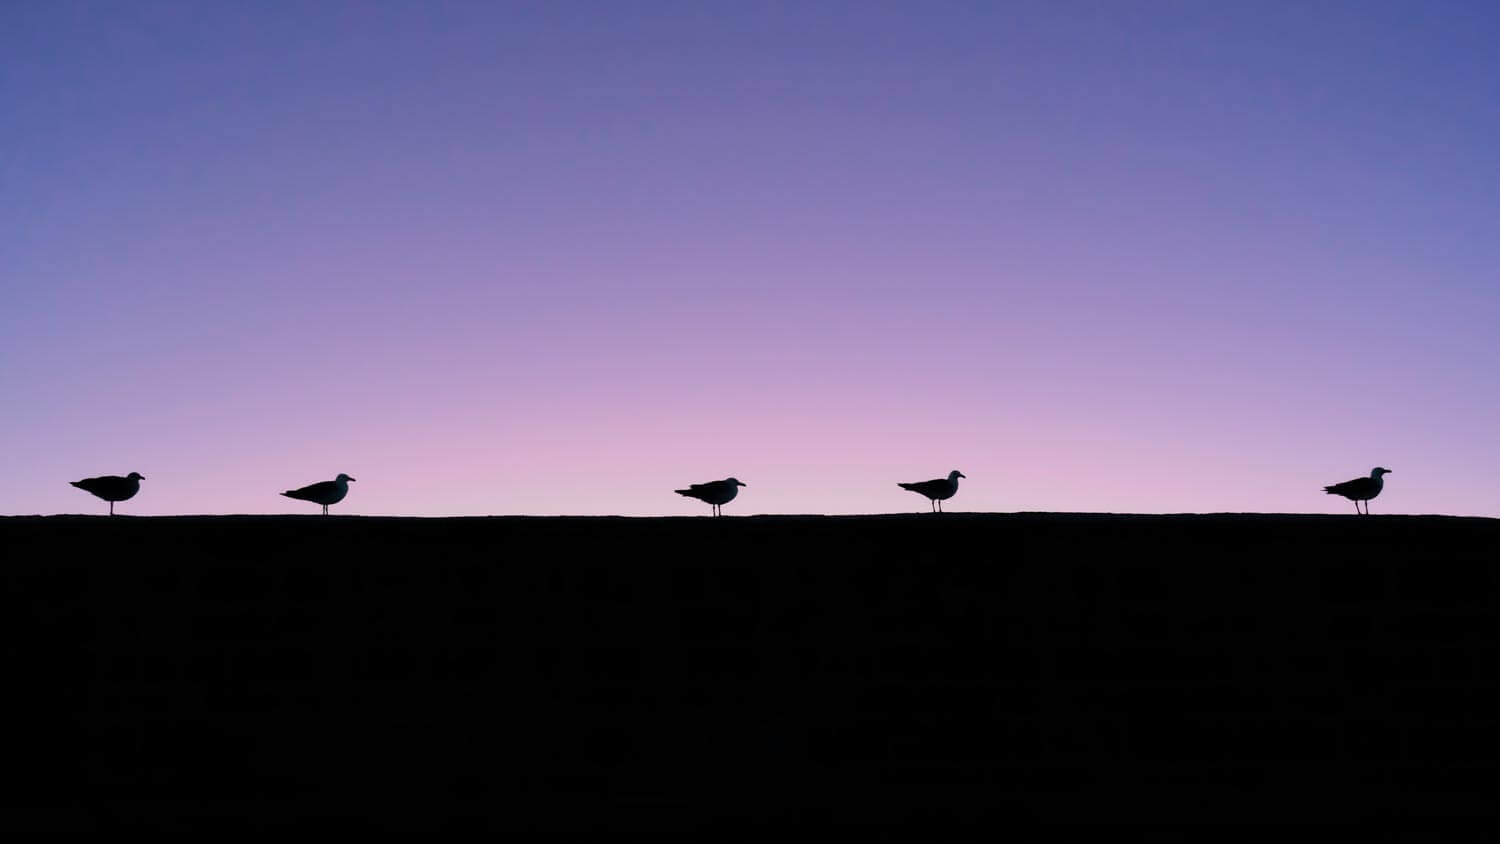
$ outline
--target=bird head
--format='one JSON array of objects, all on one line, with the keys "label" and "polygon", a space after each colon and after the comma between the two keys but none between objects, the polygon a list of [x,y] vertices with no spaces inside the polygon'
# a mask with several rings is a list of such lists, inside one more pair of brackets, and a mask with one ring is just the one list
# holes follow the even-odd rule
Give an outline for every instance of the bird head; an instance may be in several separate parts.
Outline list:
[{"label": "bird head", "polygon": [[731,477],[726,479],[726,481],[733,484],[737,486],[747,486],[747,485],[735,478]]},{"label": "bird head", "polygon": [[341,473],[337,476],[336,481],[341,482],[345,482],[356,481],[356,479],[351,477],[343,473]]},{"label": "bird head", "polygon": [[1378,478],[1385,474],[1391,473],[1391,470],[1384,468],[1378,467],[1372,470],[1371,477]]},{"label": "bird head", "polygon": [[127,476],[127,480],[143,480],[144,476],[136,472],[132,472]]},{"label": "bird head", "polygon": [[966,478],[967,476],[957,470],[952,470],[949,475],[949,480],[952,481],[956,480],[958,478]]}]

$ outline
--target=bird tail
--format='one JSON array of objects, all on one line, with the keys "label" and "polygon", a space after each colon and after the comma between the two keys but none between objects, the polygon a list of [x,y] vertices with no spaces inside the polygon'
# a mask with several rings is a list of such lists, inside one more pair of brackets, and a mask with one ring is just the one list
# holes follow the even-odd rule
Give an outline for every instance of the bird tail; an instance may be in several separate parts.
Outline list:
[{"label": "bird tail", "polygon": [[287,491],[280,493],[282,496],[289,497],[295,497],[291,491]]},{"label": "bird tail", "polygon": [[68,482],[73,486],[81,489],[85,488],[82,482]]},{"label": "bird tail", "polygon": [[901,488],[912,491],[915,491],[914,484],[910,483],[898,482],[898,486]]},{"label": "bird tail", "polygon": [[1323,488],[1326,494],[1337,494],[1335,488],[1332,486],[1326,486]]},{"label": "bird tail", "polygon": [[691,496],[692,494],[691,490],[680,489],[678,490],[674,490],[677,494],[685,496]]}]

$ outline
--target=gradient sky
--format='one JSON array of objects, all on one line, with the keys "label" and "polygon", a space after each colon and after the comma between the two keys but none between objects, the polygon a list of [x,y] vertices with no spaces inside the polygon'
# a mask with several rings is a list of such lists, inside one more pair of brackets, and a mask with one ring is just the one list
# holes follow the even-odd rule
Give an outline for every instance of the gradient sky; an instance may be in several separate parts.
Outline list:
[{"label": "gradient sky", "polygon": [[84,2],[15,0],[0,10],[0,513],[105,512],[67,480],[139,470],[148,480],[122,514],[317,512],[276,492],[346,472],[359,479],[337,512],[372,514],[707,514],[673,487],[734,475],[750,484],[726,513],[926,511],[926,501],[894,485],[962,470],[969,476],[950,510],[1353,512],[1319,488],[1385,466],[1394,470],[1372,512],[1500,515],[1500,4],[1492,2],[620,2]]}]

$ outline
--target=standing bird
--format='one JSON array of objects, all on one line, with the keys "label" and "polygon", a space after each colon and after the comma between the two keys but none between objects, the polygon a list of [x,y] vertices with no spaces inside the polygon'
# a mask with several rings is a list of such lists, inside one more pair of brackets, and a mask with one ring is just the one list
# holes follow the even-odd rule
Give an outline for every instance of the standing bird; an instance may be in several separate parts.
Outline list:
[{"label": "standing bird", "polygon": [[323,508],[323,515],[327,516],[329,505],[335,504],[344,499],[348,491],[348,483],[357,480],[341,472],[335,480],[316,483],[294,490],[283,492],[283,496],[315,503],[321,504]]},{"label": "standing bird", "polygon": [[1355,503],[1357,513],[1360,513],[1359,501],[1365,501],[1365,506],[1363,514],[1368,514],[1368,501],[1379,495],[1383,488],[1383,475],[1392,471],[1384,468],[1376,467],[1372,471],[1369,477],[1360,478],[1324,487],[1325,493],[1344,496]]},{"label": "standing bird", "polygon": [[71,485],[89,492],[99,498],[111,502],[109,515],[113,516],[113,504],[118,501],[124,501],[133,497],[138,493],[141,481],[144,477],[135,471],[125,477],[115,476],[104,476],[89,478],[70,483]]},{"label": "standing bird", "polygon": [[958,491],[958,479],[967,477],[958,470],[952,470],[946,479],[935,479],[926,481],[909,483],[898,483],[899,487],[921,494],[929,498],[934,512],[942,512],[940,502],[952,497]]},{"label": "standing bird", "polygon": [[738,488],[747,485],[735,478],[731,477],[726,479],[699,484],[691,484],[688,489],[674,490],[677,494],[698,499],[713,506],[713,516],[722,515],[721,506],[737,497]]}]

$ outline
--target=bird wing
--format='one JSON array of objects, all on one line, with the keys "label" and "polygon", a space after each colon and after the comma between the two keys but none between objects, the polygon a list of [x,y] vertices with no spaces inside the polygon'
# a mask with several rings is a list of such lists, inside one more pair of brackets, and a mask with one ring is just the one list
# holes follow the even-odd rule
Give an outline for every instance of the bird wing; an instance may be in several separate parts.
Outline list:
[{"label": "bird wing", "polygon": [[283,492],[282,495],[296,499],[317,502],[321,503],[321,499],[337,495],[337,485],[330,481],[316,483],[297,489]]},{"label": "bird wing", "polygon": [[947,490],[947,482],[939,479],[920,482],[906,483],[899,483],[900,487],[931,497]]},{"label": "bird wing", "polygon": [[72,482],[70,484],[102,498],[108,498],[114,496],[123,496],[130,492],[130,484],[126,478],[118,476],[99,476]]},{"label": "bird wing", "polygon": [[1325,487],[1325,493],[1347,496],[1362,496],[1371,491],[1372,485],[1369,478],[1360,478]]},{"label": "bird wing", "polygon": [[726,503],[736,497],[737,487],[723,480],[697,484],[691,484],[687,490],[675,490],[679,494],[714,504]]}]

